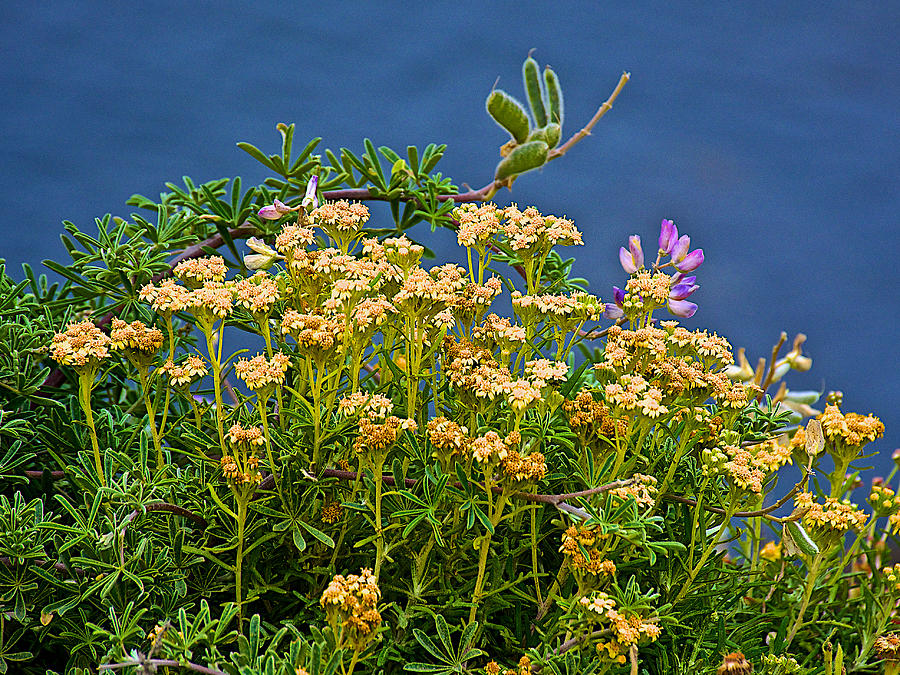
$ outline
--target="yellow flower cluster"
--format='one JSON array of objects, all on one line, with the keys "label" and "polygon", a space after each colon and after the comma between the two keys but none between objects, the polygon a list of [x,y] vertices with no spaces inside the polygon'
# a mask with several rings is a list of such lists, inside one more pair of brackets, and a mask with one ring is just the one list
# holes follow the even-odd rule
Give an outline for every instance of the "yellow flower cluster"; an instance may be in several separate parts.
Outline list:
[{"label": "yellow flower cluster", "polygon": [[868,497],[868,502],[873,508],[874,513],[879,517],[886,516],[893,516],[900,511],[900,497],[890,487],[886,486],[879,482],[873,482],[870,493]]},{"label": "yellow flower cluster", "polygon": [[156,285],[151,283],[142,287],[138,293],[141,300],[150,304],[154,312],[164,317],[170,317],[174,314],[185,309],[187,305],[190,291],[183,286],[179,285],[172,279],[167,279]]},{"label": "yellow flower cluster", "polygon": [[468,429],[442,416],[430,419],[427,425],[427,433],[430,441],[435,450],[435,457],[447,462],[457,457],[463,457],[467,455],[471,440],[468,436]]},{"label": "yellow flower cluster", "polygon": [[370,215],[369,208],[362,204],[349,202],[344,200],[325,202],[319,207],[311,212],[310,219],[317,225],[327,231],[331,230],[345,232],[355,232],[361,229],[369,219]]},{"label": "yellow flower cluster", "polygon": [[262,482],[262,476],[258,469],[259,461],[255,456],[248,456],[241,467],[235,458],[229,455],[223,455],[220,461],[220,464],[224,477],[235,484],[258,484]]},{"label": "yellow flower cluster", "polygon": [[89,369],[98,367],[100,362],[109,357],[110,338],[101,330],[90,321],[69,323],[66,332],[58,333],[52,338],[50,349],[50,355],[52,359],[61,365],[73,366],[77,369]]},{"label": "yellow flower cluster", "polygon": [[850,446],[862,446],[881,437],[884,432],[884,425],[875,415],[861,415],[857,413],[842,414],[837,405],[827,405],[824,412],[817,418],[822,422],[823,431],[828,439],[842,442]]},{"label": "yellow flower cluster", "polygon": [[386,396],[379,394],[373,394],[366,392],[355,392],[340,399],[338,406],[339,413],[348,417],[358,415],[364,415],[373,420],[386,418],[393,410],[393,402]]},{"label": "yellow flower cluster", "polygon": [[620,663],[624,663],[623,649],[644,640],[655,641],[659,636],[661,631],[655,619],[646,620],[636,613],[617,610],[615,600],[603,592],[594,592],[589,596],[583,597],[578,601],[589,613],[598,615],[600,620],[609,622],[614,638],[613,642],[606,642],[598,644],[597,649],[599,653],[605,652],[605,656]]},{"label": "yellow flower cluster", "polygon": [[291,361],[285,354],[279,352],[274,354],[271,360],[266,359],[265,355],[260,354],[250,359],[240,359],[235,364],[235,371],[240,379],[244,381],[249,389],[258,392],[284,383],[286,372]]},{"label": "yellow flower cluster", "polygon": [[585,439],[599,435],[607,439],[614,439],[618,433],[620,438],[624,438],[627,434],[627,420],[612,417],[611,410],[601,401],[595,400],[590,391],[581,391],[574,399],[565,401],[562,405],[564,411],[568,418],[571,428],[581,435]]},{"label": "yellow flower cluster", "polygon": [[520,211],[515,203],[500,212],[504,221],[502,228],[508,243],[513,250],[535,253],[546,250],[555,245],[583,245],[582,236],[571,220],[550,215],[544,216],[533,206]]},{"label": "yellow flower cluster", "polygon": [[207,374],[207,368],[202,358],[193,355],[188,357],[177,366],[172,360],[167,361],[161,368],[169,377],[170,384],[175,387],[183,387],[188,385]]},{"label": "yellow flower cluster", "polygon": [[453,210],[452,216],[460,224],[457,233],[458,246],[469,248],[474,247],[484,247],[500,230],[500,224],[502,213],[494,203],[484,203],[480,205],[473,203],[467,203],[461,205]]},{"label": "yellow flower cluster", "polygon": [[853,529],[857,530],[864,526],[869,516],[847,500],[842,501],[835,498],[826,498],[824,504],[814,503],[812,493],[802,492],[795,497],[795,505],[799,508],[808,509],[803,518],[804,523],[812,527],[827,531],[843,533]]},{"label": "yellow flower cluster", "polygon": [[355,650],[362,651],[371,639],[381,623],[381,616],[377,609],[377,604],[382,594],[370,569],[362,569],[360,575],[336,575],[322,594],[320,602],[340,639],[349,639]]},{"label": "yellow flower cluster", "polygon": [[332,524],[340,521],[344,514],[344,509],[342,505],[339,501],[331,501],[326,504],[324,504],[320,515],[321,520],[325,523]]},{"label": "yellow flower cluster", "polygon": [[354,448],[357,453],[363,454],[367,451],[382,452],[394,444],[402,431],[407,430],[416,431],[416,423],[411,419],[402,419],[392,415],[388,417],[381,423],[367,417],[361,417],[359,421],[359,435],[354,444]]},{"label": "yellow flower cluster", "polygon": [[161,347],[163,343],[163,334],[159,329],[147,327],[142,321],[135,321],[128,323],[118,318],[114,318],[111,325],[110,336],[110,347],[114,350],[136,351],[147,355],[156,353]]},{"label": "yellow flower cluster", "polygon": [[190,287],[196,288],[208,282],[214,282],[219,283],[223,281],[227,272],[227,268],[222,257],[216,256],[212,256],[205,258],[198,258],[185,260],[177,264],[173,271],[174,276]]},{"label": "yellow flower cluster", "polygon": [[900,564],[896,564],[892,566],[889,566],[881,570],[882,575],[888,586],[888,591],[895,595],[900,595]]},{"label": "yellow flower cluster", "polygon": [[245,308],[256,317],[267,317],[280,296],[277,280],[263,271],[259,271],[247,279],[243,279],[234,283],[232,288],[237,305]]},{"label": "yellow flower cluster", "polygon": [[524,484],[534,484],[543,479],[548,470],[543,453],[533,452],[526,456],[522,455],[516,450],[510,449],[501,460],[500,465],[506,477],[519,488]]}]

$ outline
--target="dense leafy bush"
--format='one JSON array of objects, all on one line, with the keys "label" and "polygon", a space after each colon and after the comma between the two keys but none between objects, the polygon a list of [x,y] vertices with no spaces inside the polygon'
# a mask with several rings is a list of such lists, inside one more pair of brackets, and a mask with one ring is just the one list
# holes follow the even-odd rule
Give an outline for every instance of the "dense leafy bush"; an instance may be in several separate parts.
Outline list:
[{"label": "dense leafy bush", "polygon": [[[900,525],[900,500],[886,483],[872,485],[869,513],[846,501],[858,478],[854,462],[884,430],[877,418],[842,412],[836,392],[816,411],[817,392],[791,392],[782,381],[791,369],[809,369],[801,335],[782,357],[785,336],[756,370],[721,337],[660,316],[691,317],[701,251],[665,219],[652,254],[635,235],[619,253],[627,279],[606,304],[584,289],[556,248],[585,243],[572,221],[486,201],[521,174],[562,156],[609,110],[628,75],[586,127],[562,144],[563,104],[558,78],[529,59],[522,70],[530,111],[502,91],[491,92],[487,110],[510,134],[492,182],[464,194],[435,170],[445,146],[408,147],[405,158],[387,148],[314,154],[319,138],[293,154],[294,126],[279,125],[280,155],[240,145],[274,173],[264,184],[244,190],[239,179],[169,185],[159,201],[135,195],[129,219],[104,217],[91,235],[66,222],[70,265],[46,262],[64,281],[52,284],[26,267],[23,282],[0,273],[0,473],[0,672],[165,672],[328,674],[357,672],[506,673],[776,673],[871,672],[895,666],[899,640],[888,632],[900,587],[900,568],[888,567],[886,543]],[[422,267],[429,250],[406,235],[421,222],[455,230],[465,263]],[[371,222],[366,201],[387,201],[394,222]],[[491,305],[508,293],[506,318]]]}]

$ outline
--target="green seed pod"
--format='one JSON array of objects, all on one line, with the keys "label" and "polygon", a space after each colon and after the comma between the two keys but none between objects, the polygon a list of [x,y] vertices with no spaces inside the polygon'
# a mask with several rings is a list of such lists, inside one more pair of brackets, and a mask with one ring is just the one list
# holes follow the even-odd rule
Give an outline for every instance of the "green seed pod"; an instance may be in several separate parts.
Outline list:
[{"label": "green seed pod", "polygon": [[547,143],[550,148],[554,148],[558,144],[560,137],[560,128],[558,124],[552,123],[540,128],[533,129],[529,135],[527,141],[541,140]]},{"label": "green seed pod", "polygon": [[522,143],[526,141],[530,130],[530,123],[524,106],[510,95],[500,89],[494,89],[487,98],[486,107],[488,114],[502,127],[509,132],[517,142]]},{"label": "green seed pod", "polygon": [[549,118],[551,122],[554,122],[562,126],[564,118],[564,109],[563,96],[559,80],[554,71],[547,66],[544,71],[544,78],[549,106]]},{"label": "green seed pod", "polygon": [[538,62],[529,56],[523,64],[523,76],[524,88],[526,92],[534,120],[537,127],[544,127],[547,123],[547,117],[544,100],[544,93],[541,82]]},{"label": "green seed pod", "polygon": [[802,526],[797,521],[790,521],[785,523],[783,528],[782,539],[786,552],[790,555],[796,555],[796,551],[811,556],[819,554],[819,549],[815,542],[811,539]]},{"label": "green seed pod", "polygon": [[495,180],[501,181],[512,176],[523,173],[541,166],[546,163],[549,147],[545,141],[535,140],[521,145],[513,149],[511,153],[498,164],[495,176]]},{"label": "green seed pod", "polygon": [[553,148],[557,146],[561,137],[561,128],[560,124],[550,122],[545,128],[546,130],[546,141],[549,147]]}]

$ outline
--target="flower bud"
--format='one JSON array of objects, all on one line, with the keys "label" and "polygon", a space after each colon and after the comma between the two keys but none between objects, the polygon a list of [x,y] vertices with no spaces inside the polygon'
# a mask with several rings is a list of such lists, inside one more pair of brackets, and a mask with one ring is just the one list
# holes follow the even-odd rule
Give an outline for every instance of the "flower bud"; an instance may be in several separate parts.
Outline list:
[{"label": "flower bud", "polygon": [[661,229],[658,242],[659,246],[659,253],[662,255],[667,255],[671,253],[675,246],[678,240],[678,233],[677,228],[672,220],[663,219],[661,225]]},{"label": "flower bud", "polygon": [[277,212],[282,215],[289,213],[293,210],[288,206],[279,200],[275,198],[273,204]]},{"label": "flower bud", "polygon": [[258,211],[258,214],[261,218],[269,220],[276,220],[280,219],[282,214],[280,213],[275,205],[269,205],[262,208]]},{"label": "flower bud", "polygon": [[253,270],[265,270],[270,268],[275,262],[280,257],[276,251],[270,247],[263,241],[255,237],[251,237],[246,242],[248,247],[256,253],[244,255],[244,263],[247,268]]},{"label": "flower bud", "polygon": [[668,302],[668,309],[671,314],[684,318],[688,318],[692,317],[698,308],[697,304],[684,300],[678,300],[670,299]]},{"label": "flower bud", "polygon": [[690,246],[690,237],[687,235],[682,235],[675,244],[671,252],[672,262],[676,263],[682,261],[688,253]]},{"label": "flower bud", "polygon": [[309,180],[307,184],[305,196],[302,202],[302,206],[306,208],[310,206],[314,208],[318,208],[319,202],[317,194],[318,180],[318,176],[314,175]]},{"label": "flower bud", "polygon": [[624,312],[622,308],[616,304],[610,303],[606,303],[604,313],[606,317],[613,320],[617,320],[624,317]]},{"label": "flower bud", "polygon": [[682,272],[689,272],[699,267],[704,261],[703,249],[696,249],[690,253],[680,261],[675,263],[675,267]]},{"label": "flower bud", "polygon": [[633,235],[629,237],[628,246],[628,250],[621,246],[619,254],[620,263],[625,271],[631,275],[644,266],[644,258],[639,235]]},{"label": "flower bud", "polygon": [[900,467],[900,448],[896,448],[892,454],[892,459],[897,466]]},{"label": "flower bud", "polygon": [[803,355],[799,355],[789,359],[790,366],[795,370],[802,372],[808,371],[812,365],[812,358]]},{"label": "flower bud", "polygon": [[669,294],[669,298],[673,300],[684,300],[696,291],[699,287],[699,285],[681,283],[671,287]]}]

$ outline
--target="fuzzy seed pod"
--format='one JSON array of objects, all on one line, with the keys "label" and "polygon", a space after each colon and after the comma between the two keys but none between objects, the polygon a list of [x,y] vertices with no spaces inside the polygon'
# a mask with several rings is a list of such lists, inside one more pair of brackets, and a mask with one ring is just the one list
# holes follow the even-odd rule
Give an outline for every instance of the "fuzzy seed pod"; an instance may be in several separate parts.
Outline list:
[{"label": "fuzzy seed pod", "polygon": [[541,140],[547,143],[548,147],[553,148],[558,144],[560,137],[560,126],[554,123],[550,123],[544,127],[533,129],[528,137],[527,141]]},{"label": "fuzzy seed pod", "polygon": [[549,106],[549,121],[556,123],[562,126],[564,119],[564,109],[563,96],[559,80],[554,71],[547,66],[544,71],[544,78]]},{"label": "fuzzy seed pod", "polygon": [[502,90],[496,89],[487,97],[486,105],[487,113],[519,143],[526,142],[530,129],[530,123],[524,106],[514,98]]},{"label": "fuzzy seed pod", "polygon": [[517,147],[497,165],[495,180],[501,181],[512,176],[523,173],[541,166],[546,163],[549,147],[546,142],[538,140],[526,143]]},{"label": "fuzzy seed pod", "polygon": [[[538,62],[529,56],[523,64],[523,80],[525,89],[531,109],[534,120],[537,127],[543,127],[547,125],[547,115],[544,102],[545,95],[543,89],[540,77]],[[549,144],[552,148],[554,144]]]}]

